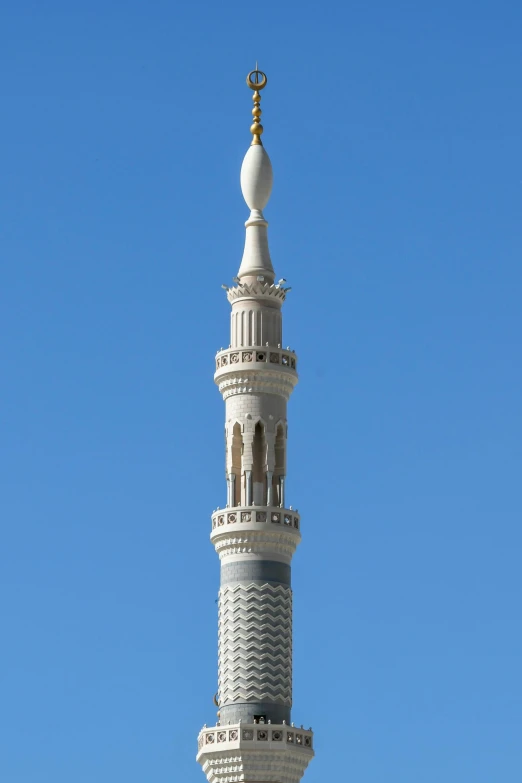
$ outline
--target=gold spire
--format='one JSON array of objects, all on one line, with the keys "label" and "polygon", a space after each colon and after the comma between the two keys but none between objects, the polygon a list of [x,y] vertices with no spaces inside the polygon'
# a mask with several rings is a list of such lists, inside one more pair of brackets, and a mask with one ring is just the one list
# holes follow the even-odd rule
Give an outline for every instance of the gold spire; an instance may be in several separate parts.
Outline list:
[{"label": "gold spire", "polygon": [[256,68],[248,74],[246,81],[249,88],[254,91],[253,99],[254,105],[252,112],[254,119],[250,129],[253,136],[252,145],[262,145],[261,136],[263,132],[263,127],[260,122],[260,118],[262,113],[260,106],[261,97],[260,92],[267,84],[267,76],[259,69],[256,61]]}]

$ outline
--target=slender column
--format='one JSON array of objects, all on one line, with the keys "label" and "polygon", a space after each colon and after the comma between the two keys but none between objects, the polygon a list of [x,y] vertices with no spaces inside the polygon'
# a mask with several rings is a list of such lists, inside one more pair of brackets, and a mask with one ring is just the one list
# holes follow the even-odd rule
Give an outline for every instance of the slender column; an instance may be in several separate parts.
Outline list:
[{"label": "slender column", "polygon": [[230,473],[228,477],[227,488],[227,506],[231,507],[235,506],[235,483],[236,477],[234,473]]},{"label": "slender column", "polygon": [[285,476],[281,476],[280,479],[280,505],[281,507],[285,507]]},{"label": "slender column", "polygon": [[252,505],[252,470],[245,470],[246,486],[246,492],[245,505],[248,506]]},{"label": "slender column", "polygon": [[273,479],[273,471],[267,471],[266,475],[267,489],[267,501],[266,505],[270,507],[273,505],[273,487],[272,483]]}]

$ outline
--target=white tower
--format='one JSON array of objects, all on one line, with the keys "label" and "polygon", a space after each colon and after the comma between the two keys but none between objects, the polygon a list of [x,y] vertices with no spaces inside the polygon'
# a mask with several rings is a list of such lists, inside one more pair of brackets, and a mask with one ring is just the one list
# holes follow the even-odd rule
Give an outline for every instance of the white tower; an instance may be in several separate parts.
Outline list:
[{"label": "white tower", "polygon": [[230,347],[217,353],[215,380],[225,401],[227,507],[213,513],[211,539],[221,560],[221,584],[219,594],[219,663],[217,705],[219,709],[217,726],[200,731],[197,758],[210,783],[299,783],[313,754],[313,732],[291,724],[292,686],[292,614],[291,559],[301,539],[299,514],[285,501],[287,427],[286,406],[297,380],[295,352],[283,348],[281,309],[288,289],[275,279],[268,246],[267,225],[263,213],[272,189],[272,165],[261,141],[260,92],[267,84],[266,76],[256,68],[246,79],[254,94],[252,141],[241,168],[241,190],[251,213],[246,224],[245,248],[235,286],[226,290],[232,307]]}]

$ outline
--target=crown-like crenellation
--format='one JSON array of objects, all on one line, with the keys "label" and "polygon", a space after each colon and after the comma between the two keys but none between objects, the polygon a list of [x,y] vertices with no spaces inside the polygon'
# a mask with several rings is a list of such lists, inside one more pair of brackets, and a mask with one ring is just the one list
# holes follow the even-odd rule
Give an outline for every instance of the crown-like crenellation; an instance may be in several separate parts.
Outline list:
[{"label": "crown-like crenellation", "polygon": [[227,298],[231,304],[240,299],[273,300],[280,300],[282,304],[286,300],[286,295],[290,288],[284,288],[279,284],[260,281],[256,281],[249,283],[242,283],[227,289]]}]

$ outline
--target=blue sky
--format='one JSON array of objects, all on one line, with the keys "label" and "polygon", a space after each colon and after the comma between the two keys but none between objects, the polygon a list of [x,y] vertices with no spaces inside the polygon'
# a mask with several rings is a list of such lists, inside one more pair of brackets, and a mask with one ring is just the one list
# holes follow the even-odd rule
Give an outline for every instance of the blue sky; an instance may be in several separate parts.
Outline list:
[{"label": "blue sky", "polygon": [[239,269],[247,210],[239,189],[239,166],[249,143],[251,98],[243,80],[257,58],[270,79],[263,96],[264,142],[274,164],[274,192],[266,211],[275,270],[293,287],[285,308],[285,341],[299,353],[301,380],[290,405],[288,501],[301,511],[304,541],[294,560],[295,620],[294,721],[315,728],[317,755],[305,781],[353,780],[363,783],[486,783],[520,780],[522,714],[520,598],[522,420],[520,342],[522,123],[520,96],[522,10],[519,2],[339,2],[313,3],[32,2],[5,2],[0,12],[1,122],[0,253],[1,405],[0,472],[2,645],[0,675],[0,778],[11,783],[90,783],[205,780],[195,761],[197,731],[215,718],[218,560],[208,540],[210,512],[225,501],[222,402],[212,380],[214,351],[228,344],[228,305],[221,289]]}]

